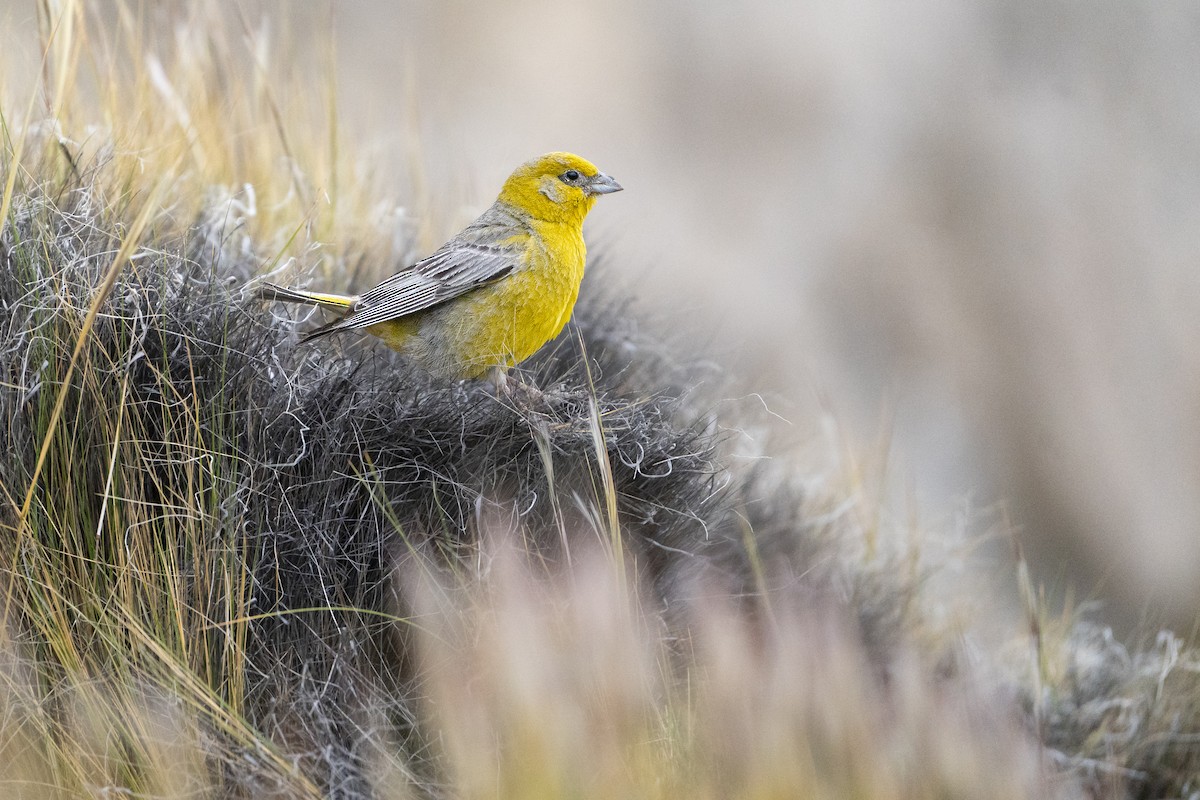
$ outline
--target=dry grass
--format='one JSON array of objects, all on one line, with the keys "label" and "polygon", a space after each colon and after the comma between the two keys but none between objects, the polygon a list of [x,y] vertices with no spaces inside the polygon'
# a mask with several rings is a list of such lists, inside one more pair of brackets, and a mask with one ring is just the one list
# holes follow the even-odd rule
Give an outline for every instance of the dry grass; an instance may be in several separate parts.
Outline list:
[{"label": "dry grass", "polygon": [[1083,625],[1052,626],[1030,590],[1038,656],[1031,676],[1002,679],[993,658],[962,648],[958,613],[935,614],[924,583],[939,566],[929,532],[895,547],[877,494],[864,492],[855,474],[800,481],[786,462],[759,460],[751,412],[717,401],[719,375],[640,327],[625,301],[591,277],[572,329],[524,370],[546,396],[517,408],[474,386],[440,384],[372,345],[348,340],[315,350],[296,347],[297,323],[242,298],[245,284],[276,269],[358,283],[401,265],[414,245],[337,120],[331,83],[305,82],[259,23],[202,6],[164,39],[130,11],[106,28],[80,2],[40,6],[46,57],[39,86],[22,99],[6,85],[0,343],[3,641],[0,645],[0,779],[8,796],[668,797],[993,798],[1076,796],[1080,776],[1101,797],[1185,795],[1195,783],[1196,658],[1170,636],[1135,657]]}]

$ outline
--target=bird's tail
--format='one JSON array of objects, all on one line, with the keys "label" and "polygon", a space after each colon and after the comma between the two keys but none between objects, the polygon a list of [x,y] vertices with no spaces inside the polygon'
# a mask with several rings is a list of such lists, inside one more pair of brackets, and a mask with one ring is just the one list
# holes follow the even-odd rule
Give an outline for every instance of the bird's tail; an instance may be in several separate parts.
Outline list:
[{"label": "bird's tail", "polygon": [[344,311],[348,309],[357,301],[357,297],[337,294],[321,293],[289,288],[270,283],[265,281],[256,289],[256,297],[263,300],[313,305],[328,309]]}]

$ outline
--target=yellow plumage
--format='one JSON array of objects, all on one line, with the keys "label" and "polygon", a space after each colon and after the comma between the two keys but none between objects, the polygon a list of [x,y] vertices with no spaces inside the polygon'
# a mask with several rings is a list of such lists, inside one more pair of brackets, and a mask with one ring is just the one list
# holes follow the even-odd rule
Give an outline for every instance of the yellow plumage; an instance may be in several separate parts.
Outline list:
[{"label": "yellow plumage", "polygon": [[587,259],[581,227],[597,196],[622,189],[587,160],[568,153],[550,153],[522,165],[507,179],[495,203],[475,221],[431,255],[358,296],[319,293],[264,284],[258,295],[264,299],[311,304],[343,312],[342,318],[311,333],[308,338],[347,329],[364,329],[431,371],[447,377],[474,378],[490,374],[499,384],[506,369],[528,358],[562,330],[572,313]]}]

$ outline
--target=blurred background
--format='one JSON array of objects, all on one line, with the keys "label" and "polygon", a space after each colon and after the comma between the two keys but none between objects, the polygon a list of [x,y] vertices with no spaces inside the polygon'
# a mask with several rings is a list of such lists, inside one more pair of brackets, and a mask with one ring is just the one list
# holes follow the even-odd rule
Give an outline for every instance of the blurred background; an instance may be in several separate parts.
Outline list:
[{"label": "blurred background", "polygon": [[[1196,3],[1159,0],[912,2],[725,2],[362,0],[302,4],[246,0],[227,9],[294,39],[297,63],[316,64],[332,43],[339,115],[404,196],[419,199],[421,244],[430,249],[489,202],[513,166],[553,148],[579,152],[619,179],[628,190],[599,204],[589,221],[589,238],[618,283],[637,289],[643,310],[712,341],[715,359],[741,372],[745,393],[758,392],[801,441],[826,409],[865,444],[891,436],[893,474],[931,524],[970,514],[981,529],[1004,517],[1016,527],[1039,579],[1053,590],[1105,601],[1102,618],[1122,625],[1169,624],[1187,634],[1200,616],[1200,15]],[[33,25],[33,2],[0,0],[7,17]],[[1006,568],[995,580],[1016,583]]]}]

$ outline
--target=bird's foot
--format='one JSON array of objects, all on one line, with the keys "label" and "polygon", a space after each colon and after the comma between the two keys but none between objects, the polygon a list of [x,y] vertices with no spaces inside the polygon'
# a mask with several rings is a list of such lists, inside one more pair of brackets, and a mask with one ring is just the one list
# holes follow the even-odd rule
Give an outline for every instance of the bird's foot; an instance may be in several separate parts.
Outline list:
[{"label": "bird's foot", "polygon": [[534,406],[541,403],[544,396],[542,391],[531,383],[527,383],[515,377],[509,376],[507,371],[499,368],[494,368],[489,374],[488,379],[495,388],[495,395],[498,400],[506,400],[519,410],[533,410]]}]

